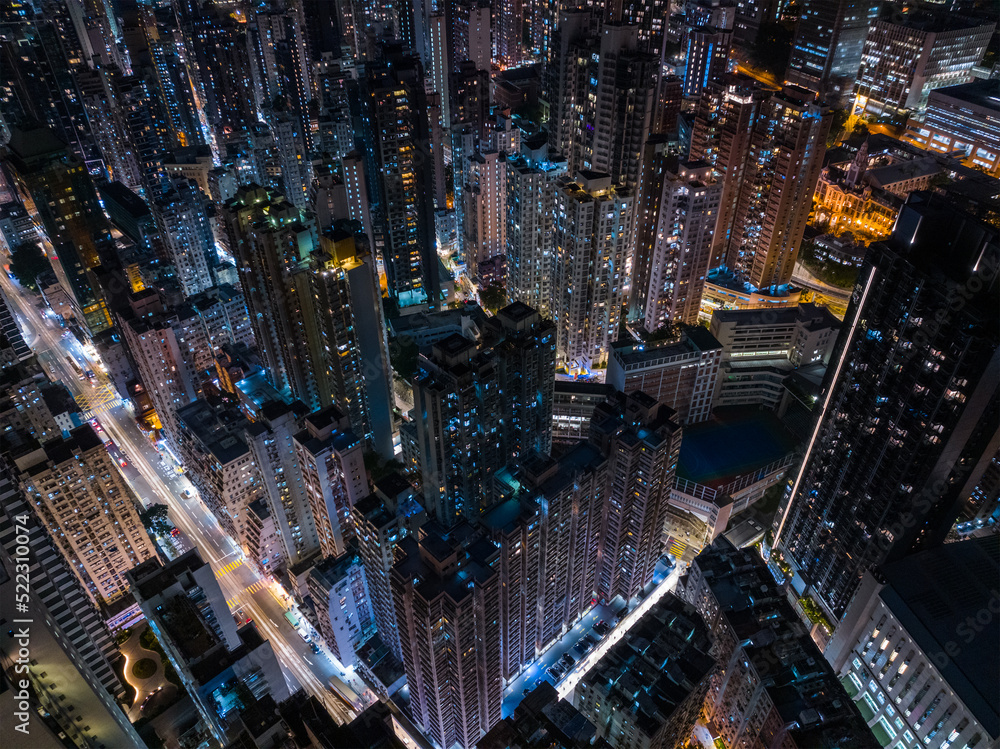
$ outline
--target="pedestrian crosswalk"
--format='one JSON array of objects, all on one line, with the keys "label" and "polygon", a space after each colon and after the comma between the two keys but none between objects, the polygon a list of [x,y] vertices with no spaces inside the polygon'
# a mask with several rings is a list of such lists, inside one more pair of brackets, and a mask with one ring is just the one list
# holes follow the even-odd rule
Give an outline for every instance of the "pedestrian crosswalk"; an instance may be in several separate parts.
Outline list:
[{"label": "pedestrian crosswalk", "polygon": [[242,560],[237,560],[228,564],[224,567],[219,570],[217,570],[215,574],[217,578],[220,578],[226,574],[227,574],[243,564]]},{"label": "pedestrian crosswalk", "polygon": [[243,605],[242,596],[247,593],[252,595],[260,592],[268,587],[264,580],[258,580],[245,588],[241,593],[228,599],[226,603],[229,609],[233,610]]},{"label": "pedestrian crosswalk", "polygon": [[89,421],[99,414],[107,412],[123,404],[123,400],[119,397],[117,397],[112,400],[84,412],[83,417],[83,421]]},{"label": "pedestrian crosswalk", "polygon": [[679,558],[682,556],[688,545],[678,539],[674,539],[673,538],[668,550],[674,557]]}]

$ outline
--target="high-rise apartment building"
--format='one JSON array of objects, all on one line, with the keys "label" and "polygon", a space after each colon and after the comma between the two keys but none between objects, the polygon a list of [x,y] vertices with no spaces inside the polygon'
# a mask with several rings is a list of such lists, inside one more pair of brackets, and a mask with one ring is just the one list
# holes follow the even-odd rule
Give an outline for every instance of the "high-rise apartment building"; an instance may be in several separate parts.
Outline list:
[{"label": "high-rise apartment building", "polygon": [[[726,263],[726,251],[733,233],[741,187],[750,165],[746,157],[763,102],[769,94],[755,80],[741,74],[727,74],[720,83],[708,83],[699,100],[692,132],[689,159],[707,161],[719,174],[723,190],[720,199],[719,217],[714,235],[713,249],[710,270]],[[643,184],[644,188],[652,180],[648,175]],[[636,266],[636,273],[641,272],[641,267]]]},{"label": "high-rise apartment building", "polygon": [[403,659],[396,619],[396,613],[392,587],[390,581],[392,567],[400,557],[399,542],[408,535],[416,535],[427,518],[410,483],[401,473],[392,473],[376,482],[374,492],[352,505],[351,519],[363,565],[371,609],[379,637],[398,660]]},{"label": "high-rise apartment building", "polygon": [[474,520],[494,502],[494,476],[500,469],[536,451],[547,452],[551,446],[551,422],[555,365],[555,332],[553,324],[527,305],[516,302],[500,310],[486,325],[481,344],[455,333],[433,344],[431,355],[421,356],[414,388],[413,418],[422,492],[430,514],[447,528],[461,516]]},{"label": "high-rise apartment building", "polygon": [[50,440],[40,447],[27,445],[25,451],[13,456],[23,491],[35,505],[36,511],[65,558],[95,603],[113,601],[128,593],[129,586],[125,576],[126,571],[154,556],[153,546],[140,520],[136,501],[101,439],[88,423],[71,431],[69,437]]},{"label": "high-rise apartment building", "polygon": [[480,264],[505,256],[507,248],[506,232],[507,228],[507,170],[506,159],[497,151],[487,151],[483,153],[477,152],[465,160],[462,174],[465,184],[461,192],[464,204],[462,208],[463,225],[461,229],[464,241],[464,253],[469,274],[474,278],[478,277]]},{"label": "high-rise apartment building", "polygon": [[909,110],[923,110],[932,89],[968,83],[972,78],[972,68],[980,62],[997,23],[949,12],[921,11],[901,14],[887,5],[871,23],[864,45],[860,69],[855,87],[854,113],[879,117],[896,115]]},{"label": "high-rise apartment building", "polygon": [[802,88],[787,86],[779,93],[775,93],[763,104],[744,155],[745,163],[727,248],[726,265],[745,281],[759,289],[787,284],[791,278],[812,204],[813,193],[822,167],[832,115],[829,107],[813,102],[814,94]]},{"label": "high-rise apartment building", "polygon": [[683,96],[699,96],[708,83],[720,80],[727,71],[732,50],[732,39],[736,10],[736,4],[730,0],[700,0],[689,4],[686,10],[687,40],[686,66],[683,84]]},{"label": "high-rise apartment building", "polygon": [[[298,419],[303,415],[304,407],[299,403],[287,404],[273,390],[258,401],[244,397],[244,411],[249,413],[252,422],[245,427],[244,437],[258,468],[259,484],[276,532],[280,538],[284,558],[291,567],[309,557],[320,547],[313,513],[308,499],[306,482],[296,458],[294,437],[299,431]],[[259,388],[266,392],[270,388]],[[243,391],[240,383],[237,388]]]},{"label": "high-rise apartment building", "polygon": [[499,612],[502,630],[501,653],[501,674],[506,681],[512,679],[534,660],[556,639],[565,634],[590,606],[597,586],[597,556],[594,552],[599,547],[602,513],[608,478],[606,457],[594,444],[582,443],[557,460],[538,453],[521,460],[520,487],[509,487],[514,496],[498,504],[483,516],[480,524],[501,550],[497,568],[501,582]]},{"label": "high-rise apartment building", "polygon": [[362,560],[356,548],[352,548],[338,557],[326,557],[309,572],[308,585],[319,623],[319,630],[335,658],[346,667],[353,667],[356,662],[355,652],[374,634],[375,628]]},{"label": "high-rise apartment building", "polygon": [[606,499],[602,507],[601,531],[597,557],[598,572],[597,589],[601,598],[608,602],[619,594],[627,601],[639,594],[651,580],[655,566],[664,552],[664,529],[670,494],[680,449],[682,431],[673,410],[640,391],[627,396],[623,395],[596,408],[591,423],[590,441],[601,449],[608,458],[608,485]]},{"label": "high-rise apartment building", "polygon": [[170,189],[157,196],[153,202],[153,211],[164,247],[175,269],[177,279],[184,297],[190,297],[208,289],[214,285],[211,272],[217,261],[215,242],[208,215],[208,202],[193,180],[179,179],[171,182]]},{"label": "high-rise apartment building", "polygon": [[358,501],[368,495],[368,480],[363,461],[363,442],[351,431],[348,417],[336,406],[329,406],[304,418],[302,429],[295,434],[293,442],[297,471],[301,478],[321,552],[324,557],[338,556],[346,552],[346,544],[353,534],[353,524],[350,519],[351,510]]},{"label": "high-rise apartment building", "polygon": [[353,231],[361,228],[356,224],[337,224],[320,235],[319,251],[314,253],[309,280],[313,291],[324,356],[321,363],[326,372],[320,401],[336,403],[345,411],[355,432],[373,449],[388,460],[393,454],[393,419],[389,361],[381,295],[374,259],[364,246],[364,235]]},{"label": "high-rise apartment building", "polygon": [[651,182],[652,194],[646,194],[646,184],[642,189],[639,202],[643,214],[635,217],[635,242],[630,309],[649,333],[672,323],[697,324],[704,284],[710,266],[714,236],[724,187],[713,168],[705,162],[667,161],[660,154],[652,168],[660,173],[660,179]]},{"label": "high-rise apartment building", "polygon": [[270,380],[279,391],[301,400],[312,408],[323,404],[319,379],[326,373],[319,364],[323,359],[319,346],[316,314],[308,278],[308,258],[320,242],[313,215],[294,206],[278,193],[256,186],[242,188],[223,210],[231,250],[236,261],[253,328],[258,351]]},{"label": "high-rise apartment building", "polygon": [[524,22],[523,7],[529,4],[519,0],[503,0],[499,5],[497,15],[497,24],[494,36],[494,56],[504,68],[519,66],[523,58],[524,50],[522,45],[524,34]]},{"label": "high-rise apartment building", "polygon": [[392,569],[391,582],[413,720],[437,746],[472,749],[482,735],[500,719],[502,684],[500,669],[501,638],[499,608],[500,578],[494,567],[500,552],[490,540],[468,536],[468,527],[460,524],[447,535],[427,525],[419,542],[411,536],[400,541],[401,556]]},{"label": "high-rise apartment building", "polygon": [[553,245],[555,189],[558,178],[566,174],[566,161],[554,155],[550,156],[544,144],[533,150],[529,142],[524,142],[519,156],[508,156],[506,162],[507,210],[505,280],[505,289],[510,300],[522,302],[538,310],[543,317],[552,318],[555,312],[555,249]]},{"label": "high-rise apartment building", "polygon": [[516,301],[500,310],[486,322],[485,338],[491,346],[499,372],[499,379],[504,401],[507,405],[502,422],[502,453],[505,461],[518,461],[533,453],[548,454],[551,449],[552,433],[552,410],[555,375],[556,334],[554,325],[529,306]]},{"label": "high-rise apartment building", "polygon": [[815,91],[825,98],[834,101],[850,95],[861,64],[862,54],[870,25],[878,13],[879,3],[874,0],[807,0],[802,6],[786,74],[787,82]]},{"label": "high-rise apartment building", "polygon": [[447,528],[463,516],[476,519],[493,501],[493,474],[503,466],[501,408],[503,401],[496,358],[491,350],[456,333],[434,344],[429,356],[421,356],[418,365],[420,371],[414,383],[414,409],[421,474],[421,486],[429,514]]},{"label": "high-rise apartment building", "polygon": [[586,170],[609,173],[614,183],[630,188],[637,187],[641,165],[641,153],[653,122],[659,82],[659,57],[639,50],[638,27],[611,23],[600,24],[593,11],[577,9],[561,12],[553,61],[548,70],[547,93],[551,111],[549,137],[550,146],[567,156],[571,173]]},{"label": "high-rise apartment building", "polygon": [[[4,464],[0,466],[0,565],[4,572],[0,588],[4,592],[3,617],[9,622],[16,619],[27,620],[30,634],[30,661],[18,664],[17,678],[9,681],[7,691],[31,702],[32,711],[37,709],[77,746],[99,741],[139,746],[140,738],[115,698],[123,687],[111,664],[119,656],[112,635],[97,609],[59,551]],[[17,630],[10,628],[0,636],[0,652],[7,664],[17,664],[23,642]],[[41,743],[42,720],[28,727],[30,741]],[[16,610],[26,579],[30,593],[23,609]],[[30,689],[23,689],[22,679],[30,684]]]},{"label": "high-rise apartment building", "polygon": [[222,529],[242,547],[248,547],[248,506],[264,494],[259,467],[248,445],[246,432],[249,424],[245,416],[235,408],[218,405],[214,406],[205,400],[199,399],[177,411],[179,455],[189,469],[191,479],[205,503],[218,520]]},{"label": "high-rise apartment building", "polygon": [[[945,199],[917,192],[902,209],[891,238],[869,249],[828,373],[817,424],[800,470],[777,518],[776,544],[810,584],[815,596],[836,619],[843,615],[866,569],[942,541],[958,512],[963,493],[971,490],[988,463],[979,458],[996,451],[1000,354],[995,324],[996,276],[1000,253],[996,230],[967,216]],[[961,293],[963,304],[953,304]]]},{"label": "high-rise apartment building", "polygon": [[587,368],[606,361],[610,344],[617,338],[623,304],[625,300],[626,260],[631,245],[633,196],[626,190],[615,187],[609,173],[582,171],[576,173],[574,181],[564,177],[555,191],[554,208],[554,257],[555,261],[553,318],[557,328],[557,356],[559,363],[574,369]]},{"label": "high-rise apartment building", "polygon": [[111,327],[111,320],[97,280],[91,271],[102,263],[97,250],[101,239],[107,236],[107,228],[94,185],[85,163],[49,130],[40,128],[24,131],[11,129],[11,139],[6,145],[10,175],[23,203],[29,211],[37,216],[45,235],[55,249],[50,261],[60,284],[70,297],[74,315],[93,334]]},{"label": "high-rise apartment building", "polygon": [[390,294],[401,309],[423,305],[434,311],[439,307],[439,263],[436,253],[431,159],[423,69],[418,59],[395,47],[388,47],[383,61],[368,67],[365,114],[371,161],[369,174],[378,175],[377,188],[371,192],[377,204],[372,206],[384,244],[379,248],[386,270]]},{"label": "high-rise apartment building", "polygon": [[121,331],[134,368],[151,400],[168,439],[176,446],[179,432],[176,416],[176,410],[194,401],[200,389],[191,366],[178,338],[178,330],[169,318],[161,316],[149,318],[134,318],[121,321]]}]

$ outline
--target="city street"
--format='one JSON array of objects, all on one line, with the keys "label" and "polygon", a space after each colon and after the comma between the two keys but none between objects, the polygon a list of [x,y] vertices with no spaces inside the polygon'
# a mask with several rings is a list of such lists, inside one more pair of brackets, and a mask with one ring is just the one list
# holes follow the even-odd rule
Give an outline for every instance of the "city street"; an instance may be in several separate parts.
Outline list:
[{"label": "city street", "polygon": [[[645,612],[676,586],[676,582],[686,565],[678,563],[670,570],[662,562],[657,565],[653,580],[646,589],[646,597],[619,622],[614,612],[622,605],[620,598],[610,606],[596,605],[582,617],[567,633],[551,646],[510,684],[505,691],[502,707],[502,717],[506,718],[512,714],[525,695],[543,681],[547,681],[556,686],[561,697],[572,700],[571,693],[580,679],[614,643],[619,641],[641,615],[638,611]],[[557,679],[546,671],[568,653],[576,663]],[[574,648],[588,635],[592,635],[599,641],[589,652],[582,654]],[[613,628],[602,638],[592,627],[602,620]]]},{"label": "city street", "polygon": [[[250,564],[243,563],[241,552],[233,541],[224,534],[216,519],[199,499],[193,486],[177,469],[169,456],[163,456],[139,429],[129,407],[112,399],[98,409],[97,419],[128,463],[121,471],[144,507],[165,503],[170,509],[169,517],[213,568],[231,609],[242,608],[273,647],[292,692],[301,686],[321,700],[337,721],[349,722],[357,712],[346,704],[360,705],[358,695],[366,689],[359,677],[342,669],[324,647],[317,656],[284,617],[286,597],[278,584],[261,577]],[[52,378],[65,384],[78,401],[93,402],[108,385],[79,379],[66,357],[69,352],[79,361],[88,363],[95,373],[101,370],[76,339],[36,306],[38,298],[0,273],[0,281],[26,339]],[[196,497],[184,498],[184,490],[190,490]],[[332,684],[339,694],[333,693],[327,686]]]}]

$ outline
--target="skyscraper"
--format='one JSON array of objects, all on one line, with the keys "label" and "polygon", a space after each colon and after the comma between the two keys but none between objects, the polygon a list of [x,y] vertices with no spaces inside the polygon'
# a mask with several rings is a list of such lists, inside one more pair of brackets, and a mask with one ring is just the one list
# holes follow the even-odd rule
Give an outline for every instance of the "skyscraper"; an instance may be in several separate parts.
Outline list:
[{"label": "skyscraper", "polygon": [[469,275],[478,278],[480,264],[505,255],[507,222],[506,200],[507,196],[506,179],[507,173],[506,160],[496,151],[476,152],[464,161],[462,174],[465,184],[461,192],[464,203],[462,213],[465,254]]},{"label": "skyscraper", "polygon": [[606,360],[610,343],[617,339],[625,288],[625,263],[631,243],[633,197],[628,191],[615,187],[609,173],[579,171],[573,181],[563,177],[555,193],[554,251],[555,259],[554,290],[554,318],[558,334],[557,355],[559,363],[574,368],[588,368]]},{"label": "skyscraper", "polygon": [[601,533],[597,556],[598,573],[597,590],[603,600],[608,601],[620,594],[626,601],[639,594],[652,579],[654,568],[663,552],[665,520],[680,448],[682,429],[674,419],[675,411],[640,391],[599,405],[592,416],[590,440],[609,458],[607,497],[602,507]]},{"label": "skyscraper", "polygon": [[363,460],[363,442],[351,431],[349,420],[337,406],[329,406],[304,418],[302,429],[295,434],[293,443],[297,472],[301,477],[322,556],[339,556],[345,552],[347,542],[353,534],[351,511],[356,502],[368,495],[368,479]]},{"label": "skyscraper", "polygon": [[870,24],[877,15],[879,4],[876,0],[806,0],[801,10],[786,74],[787,82],[815,91],[831,101],[850,95],[861,63],[863,49]]},{"label": "skyscraper", "polygon": [[719,217],[714,235],[713,252],[710,268],[715,268],[725,263],[726,250],[732,234],[741,187],[749,165],[746,157],[757,121],[760,116],[762,103],[769,94],[752,78],[739,74],[727,74],[720,83],[709,83],[700,96],[693,126],[689,159],[707,161],[719,174],[723,189],[720,199]]},{"label": "skyscraper", "polygon": [[987,464],[982,453],[996,450],[1000,378],[1000,352],[996,325],[997,279],[1000,251],[996,230],[977,222],[943,199],[916,192],[902,210],[890,240],[873,246],[862,268],[821,397],[820,420],[808,444],[802,467],[778,516],[775,544],[802,574],[832,616],[842,616],[865,570],[943,541],[965,497]]},{"label": "skyscraper", "polygon": [[350,231],[361,227],[349,224],[337,224],[320,235],[320,250],[313,254],[310,281],[315,301],[324,356],[321,361],[325,372],[321,401],[339,404],[349,418],[352,428],[373,449],[388,460],[393,454],[392,439],[393,427],[391,385],[384,319],[374,260],[363,246],[364,236]]},{"label": "skyscraper", "polygon": [[496,359],[492,351],[456,333],[433,345],[431,355],[421,357],[418,364],[419,372],[413,385],[418,448],[421,464],[421,486],[429,514],[447,528],[464,516],[475,519],[493,502],[493,474],[503,465],[501,450],[502,437],[501,412],[502,396]]},{"label": "skyscraper", "polygon": [[223,210],[231,252],[236,260],[259,352],[272,384],[281,392],[301,400],[312,409],[324,404],[319,381],[324,374],[313,298],[308,279],[308,259],[319,242],[313,215],[295,207],[275,191],[253,186],[242,188]]},{"label": "skyscraper", "polygon": [[726,265],[757,289],[785,284],[790,281],[812,204],[812,198],[822,165],[833,112],[824,105],[815,103],[813,92],[787,85],[781,93],[774,93],[763,105],[751,136],[727,249]]},{"label": "skyscraper", "polygon": [[683,96],[698,96],[709,82],[721,80],[728,68],[732,45],[732,33],[736,10],[736,4],[723,0],[700,0],[695,3],[689,3],[686,11],[687,31],[687,58],[683,88]]},{"label": "skyscraper", "polygon": [[354,504],[351,510],[351,518],[362,560],[372,611],[379,637],[397,659],[402,660],[402,654],[391,582],[392,567],[402,554],[397,545],[408,535],[417,535],[426,518],[410,482],[401,473],[392,473],[376,482],[374,492]]},{"label": "skyscraper", "polygon": [[423,69],[418,59],[399,48],[389,46],[383,60],[367,67],[366,115],[371,163],[370,174],[379,176],[374,193],[378,203],[372,207],[384,244],[379,248],[385,265],[390,293],[400,308],[423,305],[434,311],[439,307],[439,263],[436,252],[432,182],[432,170]]},{"label": "skyscraper", "polygon": [[567,156],[570,171],[587,170],[609,173],[615,183],[630,188],[637,187],[641,165],[641,152],[653,122],[659,82],[659,57],[639,50],[638,27],[611,23],[600,24],[593,11],[577,9],[561,12],[552,61],[548,68],[547,93],[551,108],[549,135],[549,145]]},{"label": "skyscraper", "polygon": [[65,558],[95,603],[115,601],[129,592],[124,572],[154,556],[153,546],[140,521],[137,502],[103,443],[88,423],[71,431],[68,438],[61,437],[14,455],[23,490],[36,506],[36,511]]},{"label": "skyscraper", "polygon": [[529,306],[518,301],[503,308],[487,321],[486,338],[492,347],[499,370],[499,380],[504,400],[507,404],[502,424],[502,451],[505,461],[518,461],[534,453],[547,454],[551,451],[553,394],[554,390],[556,337],[554,325]]},{"label": "skyscraper", "polygon": [[460,525],[449,536],[426,526],[420,542],[411,536],[400,541],[401,557],[392,570],[392,585],[397,623],[409,689],[411,710],[415,723],[439,746],[472,749],[482,734],[499,721],[502,696],[500,656],[499,576],[493,567],[500,552],[492,541],[467,537],[468,528]]},{"label": "skyscraper", "polygon": [[[632,308],[646,331],[651,332],[671,323],[697,324],[704,284],[709,268],[723,185],[715,171],[705,162],[675,162],[665,164],[661,155],[656,161],[656,166],[663,170],[661,180],[652,184],[654,194],[642,200],[643,209],[649,201],[652,209],[636,220],[636,249],[633,261]],[[648,277],[645,288],[638,286]]]},{"label": "skyscraper", "polygon": [[157,196],[153,202],[154,212],[162,241],[175,268],[178,281],[185,297],[189,297],[206,290],[214,285],[211,272],[217,261],[214,238],[209,221],[207,200],[193,180],[177,179],[170,182],[170,189]]},{"label": "skyscraper", "polygon": [[553,245],[555,189],[558,178],[566,173],[566,161],[549,153],[545,143],[533,149],[529,141],[522,144],[521,154],[506,159],[507,208],[505,286],[508,297],[537,309],[543,317],[552,318],[554,314],[555,250]]}]

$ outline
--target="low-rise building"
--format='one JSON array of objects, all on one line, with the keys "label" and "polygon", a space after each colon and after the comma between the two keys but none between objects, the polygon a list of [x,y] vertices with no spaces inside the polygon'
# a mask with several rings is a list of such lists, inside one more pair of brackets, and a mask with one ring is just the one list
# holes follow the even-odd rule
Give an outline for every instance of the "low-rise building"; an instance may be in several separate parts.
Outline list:
[{"label": "low-rise building", "polygon": [[652,341],[620,340],[612,344],[606,378],[607,383],[627,394],[641,390],[676,411],[677,420],[685,424],[697,423],[709,418],[722,355],[722,347],[712,334],[699,326],[684,326],[678,338]]},{"label": "low-rise building", "polygon": [[608,749],[612,744],[597,736],[597,730],[593,723],[589,720],[567,700],[560,699],[554,686],[546,681],[542,681],[522,699],[512,714],[494,726],[476,745],[477,749],[527,749],[535,747],[562,747],[566,749]]},{"label": "low-rise building", "polygon": [[679,594],[698,610],[712,635],[718,668],[713,674],[704,703],[704,717],[717,727],[726,746],[755,746],[787,749],[846,746],[875,749],[880,746],[841,684],[820,653],[755,549],[737,549],[723,536],[697,556],[679,586]]},{"label": "low-rise building", "polygon": [[969,83],[930,91],[925,114],[911,116],[902,139],[927,150],[948,154],[961,153],[967,166],[979,168],[996,177],[1000,177],[1000,79],[976,79]]},{"label": "low-rise building", "polygon": [[771,409],[778,409],[786,391],[784,384],[786,376],[797,368],[820,365],[824,368],[829,362],[841,323],[826,308],[810,304],[802,304],[795,307],[760,310],[718,310],[712,315],[711,332],[723,347],[719,375],[713,397],[713,407],[760,405]]},{"label": "low-rise building", "polygon": [[671,749],[683,745],[690,736],[700,713],[716,663],[710,654],[712,646],[708,631],[694,607],[668,593],[630,628],[628,634],[619,641],[582,677],[573,694],[573,704],[582,715],[597,726],[597,735],[613,746],[634,749]]},{"label": "low-rise building", "polygon": [[269,696],[279,703],[291,696],[271,644],[263,638],[252,623],[238,628],[229,612],[225,597],[211,568],[193,549],[165,566],[152,559],[129,573],[132,588],[150,626],[192,700],[216,741],[226,747],[245,728],[235,708],[240,694],[249,693],[257,701]]},{"label": "low-rise building", "polygon": [[337,660],[347,668],[356,664],[356,650],[374,634],[375,626],[362,561],[356,549],[352,548],[339,557],[329,557],[316,564],[310,573],[308,584],[321,635]]}]

